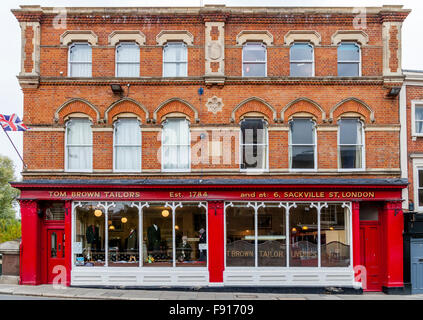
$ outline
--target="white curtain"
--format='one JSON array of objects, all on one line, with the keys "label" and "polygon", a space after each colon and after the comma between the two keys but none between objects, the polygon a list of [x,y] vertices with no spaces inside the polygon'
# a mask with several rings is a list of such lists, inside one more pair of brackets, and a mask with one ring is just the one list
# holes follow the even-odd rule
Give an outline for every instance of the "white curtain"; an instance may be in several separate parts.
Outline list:
[{"label": "white curtain", "polygon": [[86,119],[71,119],[67,124],[67,147],[68,169],[73,170],[90,170],[92,166],[92,133],[91,124],[90,120]]},{"label": "white curtain", "polygon": [[164,48],[164,52],[163,53],[164,57],[163,61],[164,65],[163,77],[176,77],[187,76],[187,47],[182,43],[168,43]]},{"label": "white curtain", "polygon": [[91,46],[87,43],[76,43],[78,44],[73,44],[70,48],[69,54],[70,72],[71,77],[92,77],[92,51]]},{"label": "white curtain", "polygon": [[140,51],[139,46],[135,43],[122,43],[116,48],[117,70],[117,77],[140,77]]},{"label": "white curtain", "polygon": [[189,133],[189,127],[187,119],[168,119],[164,125],[163,142],[163,153],[164,169],[189,169],[189,154],[190,150]]},{"label": "white curtain", "polygon": [[115,170],[132,171],[141,171],[141,132],[139,123],[137,119],[119,119],[115,124]]}]

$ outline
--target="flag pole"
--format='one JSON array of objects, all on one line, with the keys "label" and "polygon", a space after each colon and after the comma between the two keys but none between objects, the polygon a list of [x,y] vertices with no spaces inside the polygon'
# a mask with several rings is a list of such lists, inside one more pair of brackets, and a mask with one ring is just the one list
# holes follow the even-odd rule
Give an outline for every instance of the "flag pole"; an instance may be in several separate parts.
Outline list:
[{"label": "flag pole", "polygon": [[21,160],[23,164],[24,169],[27,169],[27,166],[24,161],[22,157],[17,149],[15,145],[9,136],[7,132],[1,124],[1,126],[4,132],[8,138],[18,155]]}]

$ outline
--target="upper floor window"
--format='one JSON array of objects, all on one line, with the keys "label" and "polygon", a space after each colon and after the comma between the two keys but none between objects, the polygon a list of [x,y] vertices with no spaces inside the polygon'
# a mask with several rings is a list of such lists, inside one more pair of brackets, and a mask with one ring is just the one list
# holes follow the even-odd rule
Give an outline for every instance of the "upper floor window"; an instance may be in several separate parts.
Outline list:
[{"label": "upper floor window", "polygon": [[184,118],[172,118],[166,120],[163,125],[162,152],[162,169],[168,171],[188,171],[190,167],[190,134],[188,121]]},{"label": "upper floor window", "polygon": [[419,135],[423,135],[423,105],[415,105],[414,108],[414,124],[415,130],[414,134]]},{"label": "upper floor window", "polygon": [[339,132],[338,136],[339,154],[338,158],[339,160],[339,169],[364,169],[363,142],[363,127],[362,122],[358,119],[340,119],[339,122]]},{"label": "upper floor window", "polygon": [[67,121],[66,126],[65,150],[66,156],[66,170],[71,171],[92,171],[92,133],[91,122],[89,119],[79,118],[74,118]]},{"label": "upper floor window", "polygon": [[243,77],[265,77],[267,73],[267,68],[266,59],[267,61],[266,52],[266,46],[261,43],[246,43],[243,47],[243,53],[242,57],[243,65]]},{"label": "upper floor window", "polygon": [[345,77],[357,77],[361,75],[361,59],[360,48],[358,44],[354,43],[342,42],[338,47],[338,76]]},{"label": "upper floor window", "polygon": [[185,43],[181,42],[169,42],[164,46],[163,53],[163,77],[187,77],[187,47]]},{"label": "upper floor window", "polygon": [[314,47],[309,43],[294,42],[290,49],[290,76],[295,77],[314,77]]},{"label": "upper floor window", "polygon": [[268,148],[267,135],[267,126],[266,122],[262,119],[254,119],[246,119],[241,122],[241,169],[263,170],[267,169]]},{"label": "upper floor window", "polygon": [[69,64],[68,73],[70,77],[92,77],[92,49],[89,43],[73,43],[69,48]]},{"label": "upper floor window", "polygon": [[140,49],[137,43],[131,42],[121,42],[116,48],[116,77],[139,77],[140,73]]},{"label": "upper floor window", "polygon": [[290,169],[300,169],[311,170],[316,168],[316,142],[315,125],[314,121],[310,118],[295,118],[290,121],[290,135],[289,139],[290,151]]},{"label": "upper floor window", "polygon": [[134,118],[120,118],[114,124],[114,171],[122,171],[137,172],[141,171],[141,135],[140,124],[138,120]]}]

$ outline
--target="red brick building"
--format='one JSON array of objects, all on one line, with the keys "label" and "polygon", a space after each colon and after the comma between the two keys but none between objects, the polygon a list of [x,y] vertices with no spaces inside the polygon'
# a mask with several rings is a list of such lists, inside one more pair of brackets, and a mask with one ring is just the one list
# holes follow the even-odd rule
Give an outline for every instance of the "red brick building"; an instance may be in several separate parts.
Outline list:
[{"label": "red brick building", "polygon": [[24,159],[27,165],[22,181],[13,184],[21,190],[22,238],[21,282],[25,285],[65,281],[68,285],[179,286],[219,286],[362,287],[367,290],[399,290],[403,287],[402,242],[402,191],[408,180],[401,177],[399,104],[398,91],[404,81],[401,66],[401,26],[410,11],[398,6],[387,6],[357,11],[351,8],[233,8],[222,6],[207,6],[199,8],[67,8],[63,10],[33,6],[12,10],[20,24],[22,32],[22,70],[18,77],[24,93],[24,120],[32,129],[24,134]]}]

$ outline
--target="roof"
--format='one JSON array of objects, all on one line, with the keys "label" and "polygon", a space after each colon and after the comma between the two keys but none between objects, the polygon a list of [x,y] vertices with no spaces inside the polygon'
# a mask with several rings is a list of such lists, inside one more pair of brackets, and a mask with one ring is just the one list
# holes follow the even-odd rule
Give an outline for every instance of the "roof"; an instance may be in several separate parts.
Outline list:
[{"label": "roof", "polygon": [[376,179],[258,179],[253,178],[249,179],[155,179],[127,180],[119,179],[107,180],[81,179],[75,180],[71,179],[61,180],[26,180],[18,182],[12,182],[12,185],[18,186],[45,185],[73,185],[103,185],[107,186],[120,185],[142,186],[157,185],[173,186],[176,185],[245,185],[343,185],[347,186],[352,185],[357,186],[362,185],[395,186],[403,186],[408,184],[408,180],[396,178]]}]

